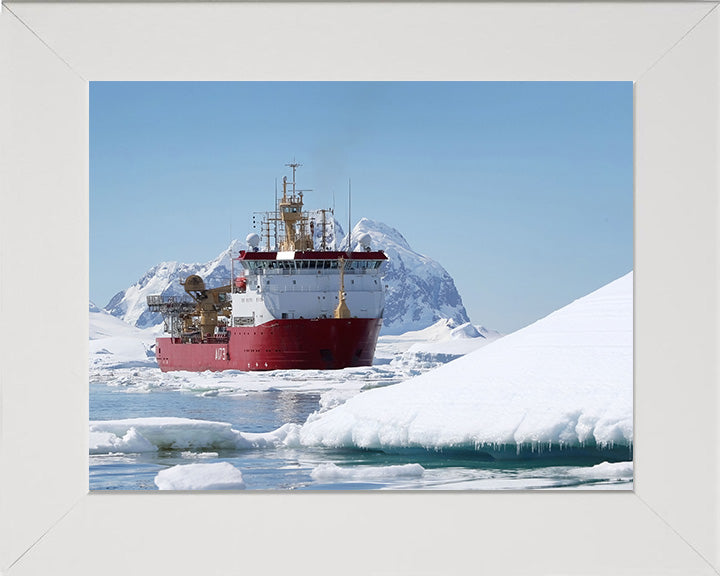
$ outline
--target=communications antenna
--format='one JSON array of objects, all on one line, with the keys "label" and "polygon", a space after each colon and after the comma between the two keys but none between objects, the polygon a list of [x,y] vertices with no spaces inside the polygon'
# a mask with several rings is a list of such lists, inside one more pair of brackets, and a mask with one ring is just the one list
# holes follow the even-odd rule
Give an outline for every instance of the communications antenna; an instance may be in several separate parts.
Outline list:
[{"label": "communications antenna", "polygon": [[278,197],[277,180],[277,176],[275,179],[275,204],[274,227],[274,241],[275,245],[274,247],[277,251],[278,243],[278,228],[277,223],[279,218],[278,211]]},{"label": "communications antenna", "polygon": [[349,179],[348,184],[348,250],[347,248],[348,253],[352,251],[351,239],[352,237],[351,214],[351,179]]}]

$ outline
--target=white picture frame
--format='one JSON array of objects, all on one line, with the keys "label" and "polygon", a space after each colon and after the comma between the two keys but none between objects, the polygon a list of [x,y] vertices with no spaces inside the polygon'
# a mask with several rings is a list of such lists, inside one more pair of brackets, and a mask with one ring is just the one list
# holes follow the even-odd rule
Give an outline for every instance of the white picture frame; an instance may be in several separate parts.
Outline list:
[{"label": "white picture frame", "polygon": [[[600,3],[315,3],[39,3],[5,2],[0,15],[0,244],[0,574],[14,576],[49,574],[344,574],[348,575],[533,574],[717,574],[720,570],[720,404],[717,369],[720,317],[718,207],[720,16],[716,2]],[[88,82],[95,80],[164,80],[630,80],[635,82],[636,201],[635,280],[635,470],[634,492],[392,493],[88,493],[87,427],[88,179]]]}]

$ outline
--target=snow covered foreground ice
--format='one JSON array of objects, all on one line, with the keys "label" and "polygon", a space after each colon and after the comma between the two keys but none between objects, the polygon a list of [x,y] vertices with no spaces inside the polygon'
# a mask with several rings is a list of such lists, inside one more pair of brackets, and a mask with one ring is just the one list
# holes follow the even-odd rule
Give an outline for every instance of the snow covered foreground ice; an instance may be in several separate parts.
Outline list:
[{"label": "snow covered foreground ice", "polygon": [[633,272],[523,329],[450,363],[394,386],[363,392],[330,411],[311,416],[300,430],[300,441],[304,446],[349,447],[381,449],[420,447],[426,449],[471,448],[497,453],[512,447],[517,451],[588,446],[603,448],[632,445],[632,387],[633,379],[632,298]]},{"label": "snow covered foreground ice", "polygon": [[[268,485],[268,476],[279,475],[281,487],[321,489],[371,489],[477,490],[558,489],[632,489],[633,462],[605,462],[592,466],[564,458],[537,464],[504,461],[492,462],[473,459],[466,455],[458,459],[445,457],[442,452],[414,453],[409,460],[399,455],[384,455],[380,452],[312,450],[299,444],[299,424],[287,424],[272,432],[251,434],[235,430],[230,424],[181,418],[134,418],[114,421],[91,422],[91,465],[103,479],[113,470],[122,478],[127,468],[141,473],[137,480],[144,489],[153,486],[161,490],[226,490],[278,488],[275,484]],[[139,487],[134,482],[121,487]],[[283,470],[272,472],[275,467]]]},{"label": "snow covered foreground ice", "polygon": [[[632,278],[630,274],[518,332],[500,339],[481,328],[444,321],[418,332],[380,338],[374,367],[327,372],[316,371],[161,373],[152,359],[152,334],[127,325],[101,311],[91,309],[90,378],[91,383],[90,470],[92,489],[152,489],[220,489],[217,480],[231,469],[189,467],[223,462],[235,468],[242,479],[230,478],[227,488],[270,489],[494,489],[575,488],[632,489],[632,462],[614,462],[632,457]],[[570,451],[565,448],[582,446],[589,450]],[[543,459],[525,458],[543,453]]]}]

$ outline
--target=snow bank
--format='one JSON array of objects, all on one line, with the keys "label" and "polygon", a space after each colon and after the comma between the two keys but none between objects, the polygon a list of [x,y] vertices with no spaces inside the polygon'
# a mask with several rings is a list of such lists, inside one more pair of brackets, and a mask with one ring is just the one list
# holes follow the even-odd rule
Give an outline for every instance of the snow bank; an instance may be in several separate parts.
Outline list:
[{"label": "snow bank", "polygon": [[151,330],[141,330],[130,325],[100,309],[90,301],[89,306],[89,359],[91,368],[148,367],[153,367],[157,366],[153,349],[155,341],[155,333]]},{"label": "snow bank", "polygon": [[336,447],[389,448],[419,447],[434,449],[458,447],[488,450],[515,446],[517,450],[525,448],[632,445],[632,296],[633,272],[544,318],[536,323],[452,362],[395,386],[364,392],[330,411],[310,417],[299,433],[302,444]]},{"label": "snow bank", "polygon": [[298,442],[298,426],[294,424],[286,424],[274,431],[265,433],[245,433],[233,429],[230,423],[171,417],[158,417],[156,418],[139,418],[90,422],[90,454],[99,454],[146,452],[160,449],[165,450],[178,450],[196,452],[258,448]]},{"label": "snow bank", "polygon": [[366,481],[383,481],[406,478],[418,478],[424,476],[425,470],[420,464],[414,463],[402,465],[380,466],[366,466],[340,467],[332,463],[325,463],[318,466],[311,472],[311,476],[314,480],[321,481],[355,481],[359,480]]},{"label": "snow bank", "polygon": [[460,323],[452,319],[442,319],[426,328],[397,335],[381,335],[377,344],[374,364],[388,366],[399,373],[404,373],[406,379],[448,362],[474,351],[500,338],[502,334],[487,329],[481,326],[475,326],[468,322]]},{"label": "snow bank", "polygon": [[157,487],[161,490],[237,490],[246,488],[241,471],[225,461],[220,463],[177,465],[158,473],[154,480]]}]

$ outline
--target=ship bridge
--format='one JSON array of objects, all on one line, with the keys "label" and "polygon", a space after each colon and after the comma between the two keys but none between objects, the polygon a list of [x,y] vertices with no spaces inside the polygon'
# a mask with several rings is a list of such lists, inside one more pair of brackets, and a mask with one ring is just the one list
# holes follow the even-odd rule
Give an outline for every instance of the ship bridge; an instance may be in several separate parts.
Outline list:
[{"label": "ship bridge", "polygon": [[243,269],[243,282],[236,282],[232,297],[232,326],[256,326],[274,319],[308,319],[337,317],[336,312],[344,300],[343,317],[358,318],[381,318],[384,310],[384,289],[381,278],[383,266],[388,257],[381,251],[350,252],[328,251],[281,251],[277,252],[241,252],[238,260]]}]

